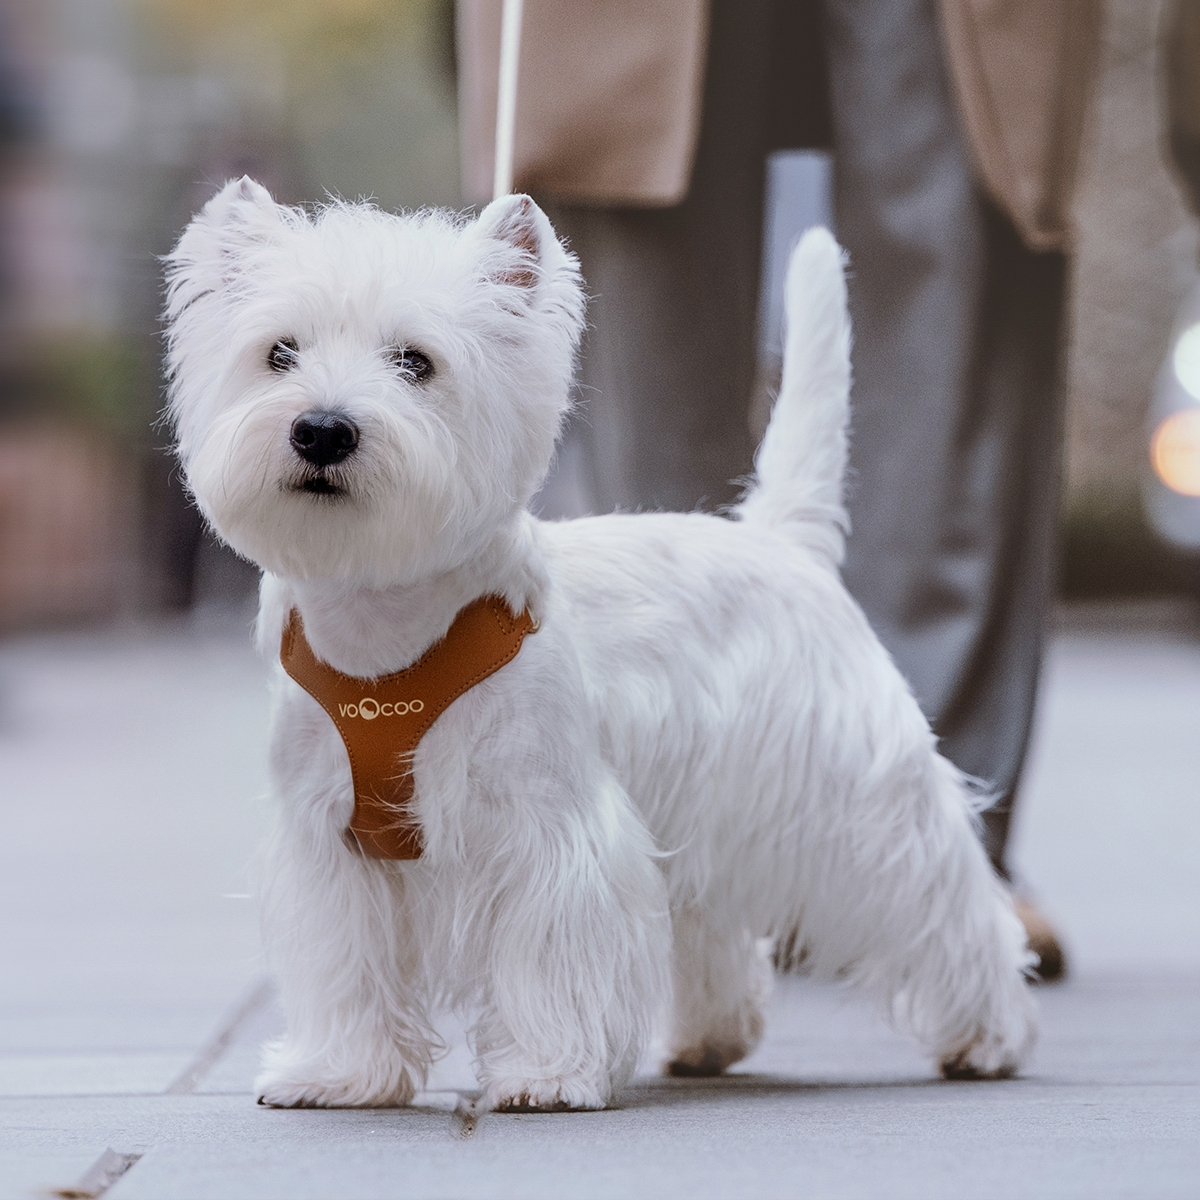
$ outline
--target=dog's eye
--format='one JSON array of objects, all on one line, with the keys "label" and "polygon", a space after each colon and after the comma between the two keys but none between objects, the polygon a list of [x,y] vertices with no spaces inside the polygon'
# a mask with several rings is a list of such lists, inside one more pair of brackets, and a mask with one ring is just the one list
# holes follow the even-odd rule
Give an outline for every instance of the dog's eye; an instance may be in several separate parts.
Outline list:
[{"label": "dog's eye", "polygon": [[393,366],[414,382],[422,382],[433,374],[433,364],[426,355],[416,349],[404,347],[393,347],[388,352],[388,358]]},{"label": "dog's eye", "polygon": [[285,372],[294,368],[298,362],[298,345],[294,339],[287,338],[277,341],[271,348],[267,357],[268,366],[275,372]]}]

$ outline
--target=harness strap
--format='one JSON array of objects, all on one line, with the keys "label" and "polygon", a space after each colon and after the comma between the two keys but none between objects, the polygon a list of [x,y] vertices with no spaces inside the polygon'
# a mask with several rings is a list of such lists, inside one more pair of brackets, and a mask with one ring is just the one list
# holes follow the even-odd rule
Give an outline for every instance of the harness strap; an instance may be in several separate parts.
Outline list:
[{"label": "harness strap", "polygon": [[365,855],[383,859],[416,859],[423,850],[420,826],[410,810],[414,787],[411,758],[422,737],[437,718],[454,700],[517,656],[525,635],[537,629],[528,611],[515,618],[501,597],[486,595],[460,610],[445,637],[409,668],[374,680],[346,675],[316,657],[305,636],[299,610],[292,609],[282,636],[280,658],[285,671],[320,704],[336,725],[350,757],[355,799],[354,812],[348,829]]}]

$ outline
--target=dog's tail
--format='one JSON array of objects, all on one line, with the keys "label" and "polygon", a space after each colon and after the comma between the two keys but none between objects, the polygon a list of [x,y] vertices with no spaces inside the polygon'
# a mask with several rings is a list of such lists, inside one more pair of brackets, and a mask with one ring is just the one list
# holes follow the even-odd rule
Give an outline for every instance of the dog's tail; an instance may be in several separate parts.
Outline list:
[{"label": "dog's tail", "polygon": [[843,479],[846,467],[850,380],[850,329],[844,273],[844,255],[831,233],[821,226],[807,230],[792,253],[786,283],[786,338],[781,389],[756,460],[756,477],[736,512],[744,520],[788,527],[790,533],[835,564],[841,562],[848,522],[843,502]]}]

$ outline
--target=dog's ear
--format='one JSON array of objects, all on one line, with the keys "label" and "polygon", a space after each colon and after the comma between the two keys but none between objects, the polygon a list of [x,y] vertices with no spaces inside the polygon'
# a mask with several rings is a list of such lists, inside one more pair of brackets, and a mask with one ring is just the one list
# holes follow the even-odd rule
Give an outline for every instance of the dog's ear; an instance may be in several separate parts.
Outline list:
[{"label": "dog's ear", "polygon": [[488,278],[494,282],[520,287],[532,294],[543,274],[546,244],[556,245],[554,233],[546,216],[528,195],[518,194],[499,198],[488,205],[479,216],[475,227],[485,246],[484,268]]},{"label": "dog's ear", "polygon": [[223,231],[227,238],[240,239],[259,237],[279,225],[281,210],[266,188],[245,174],[240,179],[229,182],[205,204],[198,219],[205,221],[215,229]]},{"label": "dog's ear", "polygon": [[236,276],[242,255],[248,250],[269,240],[283,225],[283,211],[263,186],[246,176],[226,184],[191,221],[167,260],[170,285],[169,312],[202,294],[216,290]]}]

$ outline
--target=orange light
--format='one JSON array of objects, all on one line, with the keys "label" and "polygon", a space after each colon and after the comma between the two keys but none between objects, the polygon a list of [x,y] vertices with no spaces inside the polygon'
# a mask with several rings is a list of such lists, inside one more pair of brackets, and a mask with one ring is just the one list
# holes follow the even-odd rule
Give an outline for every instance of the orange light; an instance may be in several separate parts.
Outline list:
[{"label": "orange light", "polygon": [[1150,453],[1155,472],[1167,487],[1180,494],[1200,497],[1200,408],[1176,412],[1163,420],[1156,430],[1151,441]]}]

